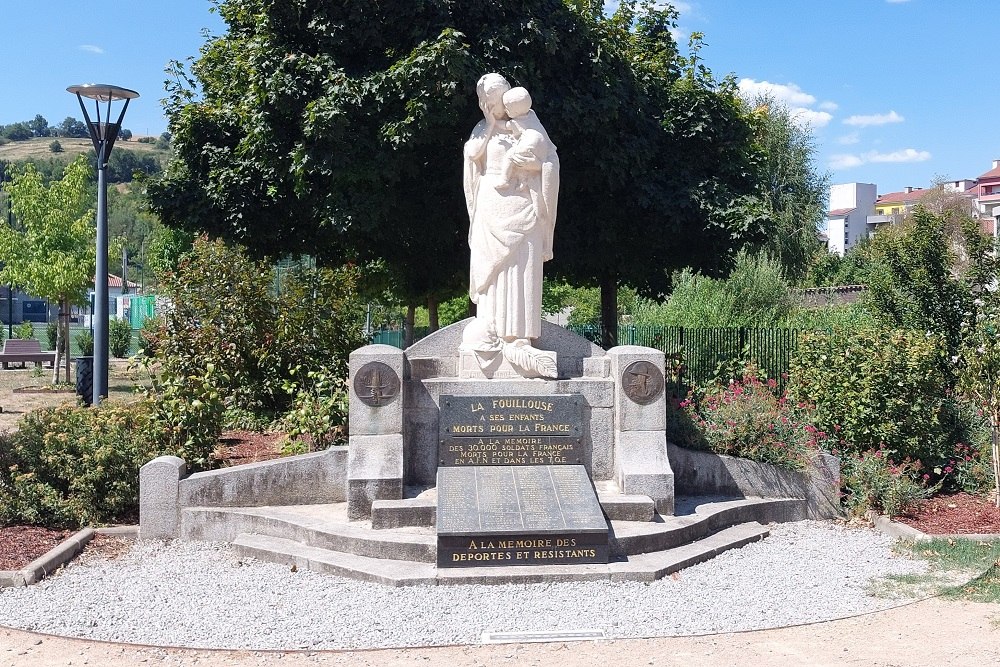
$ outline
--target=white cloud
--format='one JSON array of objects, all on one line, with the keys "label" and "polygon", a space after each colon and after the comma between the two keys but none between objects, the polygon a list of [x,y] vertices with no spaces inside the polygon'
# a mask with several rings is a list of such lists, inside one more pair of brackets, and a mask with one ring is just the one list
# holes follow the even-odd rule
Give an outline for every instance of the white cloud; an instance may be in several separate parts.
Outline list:
[{"label": "white cloud", "polygon": [[874,151],[870,151],[864,155],[866,161],[880,163],[897,163],[918,162],[927,161],[932,157],[930,152],[925,150],[918,150],[911,148],[907,148],[887,153],[881,153]]},{"label": "white cloud", "polygon": [[858,115],[853,115],[842,121],[847,125],[859,127],[877,126],[887,124],[904,122],[904,117],[893,110],[886,114]]},{"label": "white cloud", "polygon": [[838,170],[846,169],[860,166],[865,163],[862,158],[856,155],[848,154],[834,154],[829,160],[828,165],[831,169]]},{"label": "white cloud", "polygon": [[860,136],[858,132],[852,132],[848,134],[843,135],[837,138],[837,143],[843,145],[851,145],[856,144],[860,142]]},{"label": "white cloud", "polygon": [[103,54],[105,53],[104,49],[98,46],[88,44],[84,44],[79,46],[80,50],[96,54]]},{"label": "white cloud", "polygon": [[932,156],[929,151],[908,148],[886,153],[881,153],[877,151],[869,151],[859,154],[834,154],[827,163],[830,168],[836,170],[848,169],[870,163],[897,163],[920,162],[929,160]]},{"label": "white cloud", "polygon": [[805,107],[812,106],[816,101],[815,97],[803,91],[795,83],[781,84],[774,83],[767,81],[759,81],[749,78],[742,78],[738,84],[739,90],[744,97],[769,96],[789,107]]},{"label": "white cloud", "polygon": [[837,104],[831,101],[822,101],[817,107],[822,110],[831,112],[836,110],[839,108]]},{"label": "white cloud", "polygon": [[832,115],[825,111],[819,111],[800,107],[790,110],[790,114],[792,119],[801,126],[809,126],[814,128],[825,127],[832,119]]}]

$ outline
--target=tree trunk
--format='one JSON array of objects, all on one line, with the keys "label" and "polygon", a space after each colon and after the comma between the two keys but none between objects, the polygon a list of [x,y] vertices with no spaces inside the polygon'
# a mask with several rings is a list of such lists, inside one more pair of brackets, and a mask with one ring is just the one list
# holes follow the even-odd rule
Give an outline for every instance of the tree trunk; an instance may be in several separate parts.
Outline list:
[{"label": "tree trunk", "polygon": [[434,296],[428,296],[427,304],[429,319],[429,331],[433,332],[438,330],[439,326],[438,299]]},{"label": "tree trunk", "polygon": [[55,351],[55,357],[53,363],[53,367],[52,384],[58,384],[62,358],[63,344],[63,339],[64,335],[62,329],[61,322],[61,318],[57,318],[56,340]]},{"label": "tree trunk", "polygon": [[617,293],[617,282],[615,276],[607,276],[602,278],[600,283],[601,303],[601,315],[602,345],[606,350],[618,345],[618,316]]},{"label": "tree trunk", "polygon": [[68,299],[60,299],[60,324],[64,331],[64,358],[66,383],[72,383],[71,372],[71,351],[70,328],[70,317]]},{"label": "tree trunk", "polygon": [[404,349],[412,345],[413,344],[414,328],[415,306],[412,304],[408,304],[404,324]]},{"label": "tree trunk", "polygon": [[995,506],[1000,509],[1000,448],[998,434],[998,429],[1000,429],[1000,413],[994,413],[993,417],[992,432],[992,446],[991,450],[992,458],[992,466],[994,477]]}]

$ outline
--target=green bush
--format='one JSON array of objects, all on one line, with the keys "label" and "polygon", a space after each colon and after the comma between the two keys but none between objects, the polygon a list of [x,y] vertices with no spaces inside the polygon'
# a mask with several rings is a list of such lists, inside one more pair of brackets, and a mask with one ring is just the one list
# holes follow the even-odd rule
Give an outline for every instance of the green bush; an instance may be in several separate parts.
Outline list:
[{"label": "green bush", "polygon": [[14,336],[18,339],[26,340],[34,338],[34,331],[32,323],[25,320],[14,328]]},{"label": "green bush", "polygon": [[81,356],[92,356],[94,352],[94,339],[92,334],[87,330],[83,330],[78,333],[75,338]]},{"label": "green bush", "polygon": [[138,502],[138,471],[140,466],[163,451],[152,428],[149,404],[144,402],[127,405],[107,401],[91,409],[67,405],[33,411],[23,418],[17,431],[7,435],[0,449],[0,524],[22,523],[58,527],[78,526],[125,520],[134,521]]},{"label": "green bush", "polygon": [[174,274],[169,275],[164,283],[172,306],[152,330],[143,330],[144,349],[153,350],[163,378],[184,378],[201,373],[208,363],[216,369],[213,387],[226,397],[226,407],[237,407],[259,414],[277,414],[289,408],[294,396],[285,389],[294,369],[326,370],[345,377],[348,354],[363,343],[364,306],[357,294],[358,270],[354,268],[297,270],[286,273],[279,294],[272,292],[273,273],[267,265],[251,261],[240,249],[199,238]]},{"label": "green bush", "polygon": [[213,456],[221,431],[225,407],[220,388],[228,383],[228,379],[209,362],[200,372],[185,376],[165,375],[154,388],[148,399],[153,406],[151,419],[164,450],[175,454],[184,460],[195,471],[213,468],[217,463]]},{"label": "green bush", "polygon": [[902,463],[896,463],[882,450],[851,453],[841,456],[841,472],[842,484],[845,490],[844,504],[850,514],[861,517],[870,509],[891,517],[901,514],[920,500],[931,496],[937,488],[926,488],[921,481],[928,477],[919,461],[904,459]]},{"label": "green bush", "polygon": [[638,325],[680,326],[689,327],[760,327],[782,321],[792,309],[794,304],[788,283],[784,277],[780,263],[763,255],[750,255],[742,251],[737,257],[734,270],[726,280],[709,278],[686,269],[674,275],[674,289],[666,303],[660,304],[641,300],[636,304],[633,314],[633,322]]},{"label": "green bush", "polygon": [[[333,445],[346,443],[348,420],[348,393],[346,385],[342,377],[326,371],[307,371],[305,381],[295,390],[295,395],[291,408],[282,420],[292,443],[305,443],[305,451],[317,451],[325,449]],[[296,374],[302,370],[296,369]]]},{"label": "green bush", "polygon": [[49,322],[46,327],[46,334],[48,346],[47,350],[55,350],[58,340],[58,322]]},{"label": "green bush", "polygon": [[949,397],[949,378],[943,369],[944,345],[936,336],[909,330],[864,330],[847,333],[839,331],[801,333],[797,350],[792,360],[790,392],[798,401],[815,406],[815,425],[828,433],[837,432],[847,452],[854,453],[882,450],[895,459],[912,458],[930,465],[947,457],[953,445],[957,424],[956,405]]},{"label": "green bush", "polygon": [[128,320],[113,319],[109,324],[109,349],[112,356],[118,358],[124,358],[129,356],[131,346],[132,334],[131,324]]},{"label": "green bush", "polygon": [[693,392],[679,406],[687,415],[690,426],[670,435],[681,445],[795,469],[803,469],[819,450],[832,448],[833,438],[810,423],[808,409],[793,406],[785,397],[776,396],[777,383],[773,380],[760,380],[753,369],[747,369],[738,380],[726,384],[707,387],[700,395]]},{"label": "green bush", "polygon": [[138,505],[138,470],[144,464],[159,455],[170,454],[183,458],[193,471],[212,467],[219,433],[221,401],[210,383],[212,368],[204,376],[187,378],[186,383],[164,387],[161,395],[126,404],[108,401],[90,408],[69,405],[35,410],[24,417],[15,433],[0,434],[0,525],[19,523],[57,527],[68,527],[124,521],[135,522]]}]

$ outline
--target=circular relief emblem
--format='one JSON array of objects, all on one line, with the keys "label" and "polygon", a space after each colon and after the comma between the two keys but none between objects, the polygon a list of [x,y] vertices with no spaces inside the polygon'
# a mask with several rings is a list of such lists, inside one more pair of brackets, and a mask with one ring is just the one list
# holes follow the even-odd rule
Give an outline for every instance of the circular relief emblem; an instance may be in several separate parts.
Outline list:
[{"label": "circular relief emblem", "polygon": [[647,361],[637,361],[628,365],[623,372],[621,380],[625,395],[634,402],[641,405],[645,405],[653,402],[660,396],[664,388],[664,377],[660,369],[652,363]]},{"label": "circular relief emblem", "polygon": [[374,407],[378,407],[389,404],[398,396],[400,388],[400,380],[396,372],[387,364],[380,362],[369,362],[361,367],[356,373],[353,383],[354,392],[364,404]]}]

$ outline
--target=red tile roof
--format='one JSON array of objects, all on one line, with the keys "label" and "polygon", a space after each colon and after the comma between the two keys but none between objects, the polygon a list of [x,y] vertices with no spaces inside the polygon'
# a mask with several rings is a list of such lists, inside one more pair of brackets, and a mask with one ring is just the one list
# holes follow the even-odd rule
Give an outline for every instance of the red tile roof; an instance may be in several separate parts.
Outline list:
[{"label": "red tile roof", "polygon": [[902,203],[917,202],[930,191],[923,189],[915,189],[910,192],[903,191],[890,193],[879,196],[875,203],[877,205],[885,203]]},{"label": "red tile roof", "polygon": [[847,215],[856,210],[856,208],[844,208],[842,209],[838,209],[832,210],[828,212],[827,217],[843,217]]},{"label": "red tile roof", "polygon": [[1000,167],[997,167],[979,176],[980,181],[985,178],[989,179],[990,178],[1000,178]]},{"label": "red tile roof", "polygon": [[[122,277],[112,274],[108,274],[108,287],[117,289],[122,287]],[[140,285],[131,281],[128,281],[128,285],[129,289],[132,289],[140,287]],[[96,275],[95,277],[95,285],[96,283]]]}]

